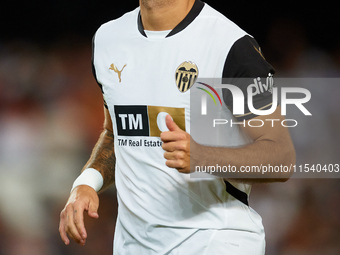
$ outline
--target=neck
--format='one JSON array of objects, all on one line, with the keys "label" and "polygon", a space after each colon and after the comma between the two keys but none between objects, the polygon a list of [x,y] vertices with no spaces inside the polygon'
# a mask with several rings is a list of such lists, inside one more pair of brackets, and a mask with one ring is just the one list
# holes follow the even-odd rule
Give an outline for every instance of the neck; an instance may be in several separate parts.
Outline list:
[{"label": "neck", "polygon": [[140,9],[142,21],[145,30],[158,31],[167,30],[171,30],[174,28],[184,19],[191,9],[195,1],[196,0],[140,0]]}]

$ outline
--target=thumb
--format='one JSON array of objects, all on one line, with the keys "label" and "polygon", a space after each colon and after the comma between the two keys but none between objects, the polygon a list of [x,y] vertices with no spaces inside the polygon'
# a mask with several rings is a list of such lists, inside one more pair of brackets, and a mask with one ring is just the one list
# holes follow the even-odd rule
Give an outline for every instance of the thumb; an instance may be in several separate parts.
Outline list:
[{"label": "thumb", "polygon": [[166,121],[166,125],[170,132],[171,131],[176,131],[181,129],[177,126],[177,125],[173,120],[171,116],[169,115],[167,115],[165,121]]},{"label": "thumb", "polygon": [[99,204],[100,203],[93,202],[89,204],[88,215],[91,217],[96,219],[99,218],[98,210]]}]

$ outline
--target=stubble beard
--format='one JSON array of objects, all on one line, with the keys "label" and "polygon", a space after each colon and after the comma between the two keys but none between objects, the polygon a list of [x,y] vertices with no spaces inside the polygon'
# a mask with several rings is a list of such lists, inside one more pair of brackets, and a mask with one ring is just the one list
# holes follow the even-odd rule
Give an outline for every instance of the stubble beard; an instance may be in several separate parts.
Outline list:
[{"label": "stubble beard", "polygon": [[140,4],[144,6],[146,9],[150,10],[156,8],[162,8],[164,7],[173,5],[176,1],[177,0],[140,0]]}]

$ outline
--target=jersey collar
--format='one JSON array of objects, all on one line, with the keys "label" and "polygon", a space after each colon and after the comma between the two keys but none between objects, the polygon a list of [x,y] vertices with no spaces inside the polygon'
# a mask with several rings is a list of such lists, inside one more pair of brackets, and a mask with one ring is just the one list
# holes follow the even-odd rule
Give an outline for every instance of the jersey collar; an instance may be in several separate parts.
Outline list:
[{"label": "jersey collar", "polygon": [[[200,0],[196,0],[192,8],[186,17],[172,30],[171,31],[166,37],[169,37],[178,33],[186,28],[199,14],[203,8],[205,3]],[[147,37],[147,36],[144,30],[140,13],[139,11],[137,22],[138,22],[138,29],[141,34],[145,37]]]}]

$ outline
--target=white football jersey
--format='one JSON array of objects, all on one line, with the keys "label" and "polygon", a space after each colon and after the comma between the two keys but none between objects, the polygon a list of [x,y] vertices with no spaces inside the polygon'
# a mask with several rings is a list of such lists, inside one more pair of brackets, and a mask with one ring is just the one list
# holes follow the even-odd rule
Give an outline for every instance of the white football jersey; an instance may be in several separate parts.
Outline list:
[{"label": "white football jersey", "polygon": [[[199,229],[230,229],[260,233],[264,233],[260,216],[248,206],[232,196],[226,190],[226,185],[222,178],[211,177],[202,179],[192,178],[166,166],[160,136],[164,128],[164,117],[167,112],[181,128],[190,134],[190,88],[197,78],[218,78],[235,76],[244,77],[265,77],[273,70],[256,50],[258,46],[253,38],[221,14],[206,4],[197,0],[187,17],[165,37],[152,32],[145,33],[141,21],[139,8],[101,26],[96,33],[93,42],[93,68],[96,79],[102,90],[106,106],[110,113],[114,129],[116,162],[115,175],[119,206],[114,248],[115,254],[165,254],[185,240]],[[227,146],[241,145],[250,142],[236,126],[224,134]],[[252,65],[233,64],[237,58],[242,60],[241,46],[252,52],[246,58],[252,57]],[[269,100],[266,94],[261,94],[257,101],[258,107],[267,105]],[[228,106],[228,94],[223,94],[225,116],[232,117]],[[234,183],[235,187],[249,195],[250,185]],[[247,118],[254,117],[248,113]]]}]

